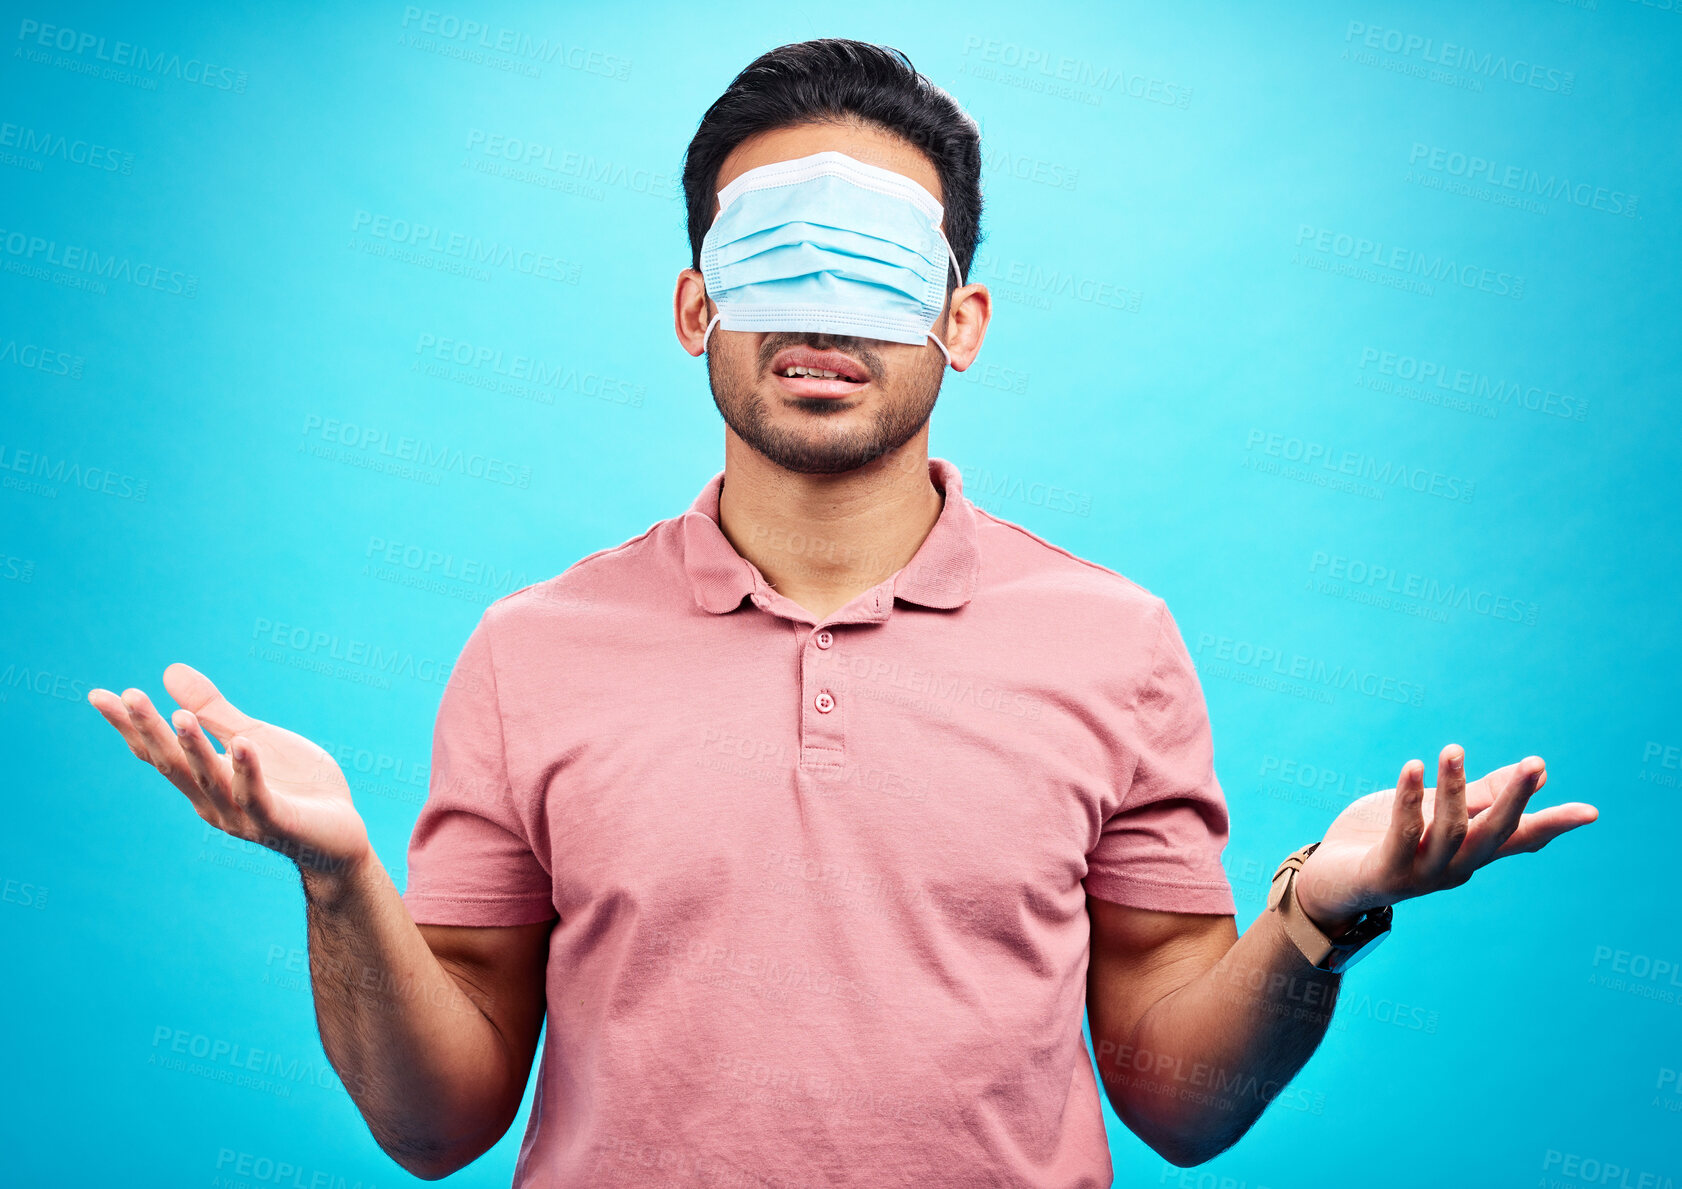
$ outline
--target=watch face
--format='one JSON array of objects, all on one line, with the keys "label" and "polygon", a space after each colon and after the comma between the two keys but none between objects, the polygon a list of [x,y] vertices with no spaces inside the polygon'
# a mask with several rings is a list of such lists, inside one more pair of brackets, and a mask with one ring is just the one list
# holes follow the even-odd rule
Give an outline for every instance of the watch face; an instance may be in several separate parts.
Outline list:
[{"label": "watch face", "polygon": [[1347,950],[1337,946],[1326,968],[1332,972],[1340,973],[1351,967],[1370,953],[1389,935],[1389,929],[1385,929],[1359,943],[1352,943],[1355,948]]}]

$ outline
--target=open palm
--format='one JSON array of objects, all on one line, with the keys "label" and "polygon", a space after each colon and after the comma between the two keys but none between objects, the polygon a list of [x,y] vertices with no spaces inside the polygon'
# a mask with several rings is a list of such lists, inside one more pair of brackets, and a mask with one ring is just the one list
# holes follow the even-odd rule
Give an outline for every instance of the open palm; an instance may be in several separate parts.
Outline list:
[{"label": "open palm", "polygon": [[1482,866],[1509,855],[1539,850],[1558,835],[1595,820],[1599,813],[1592,805],[1571,802],[1526,814],[1527,802],[1548,779],[1544,762],[1536,755],[1492,771],[1472,782],[1465,780],[1463,749],[1451,744],[1439,755],[1439,780],[1434,788],[1423,787],[1424,764],[1415,758],[1404,765],[1397,787],[1364,796],[1344,809],[1305,863],[1296,881],[1297,898],[1312,920],[1334,928],[1367,910],[1465,883]]},{"label": "open palm", "polygon": [[[145,693],[132,687],[120,697],[105,689],[92,689],[87,699],[120,733],[136,756],[152,765],[187,796],[202,819],[229,834],[277,850],[303,867],[323,871],[338,871],[368,851],[368,836],[340,767],[324,749],[296,733],[246,715],[229,703],[207,677],[183,663],[174,663],[163,672],[164,686],[180,705],[167,724]],[[220,755],[209,741],[212,736],[226,748]]]}]

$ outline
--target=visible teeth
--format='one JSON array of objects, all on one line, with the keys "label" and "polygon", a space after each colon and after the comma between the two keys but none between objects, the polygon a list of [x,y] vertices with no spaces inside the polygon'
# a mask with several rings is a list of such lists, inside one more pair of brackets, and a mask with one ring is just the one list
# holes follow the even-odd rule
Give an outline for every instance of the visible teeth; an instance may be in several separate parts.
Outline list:
[{"label": "visible teeth", "polygon": [[784,375],[788,377],[807,376],[818,378],[833,379],[840,378],[839,372],[801,366],[794,366],[785,370]]}]

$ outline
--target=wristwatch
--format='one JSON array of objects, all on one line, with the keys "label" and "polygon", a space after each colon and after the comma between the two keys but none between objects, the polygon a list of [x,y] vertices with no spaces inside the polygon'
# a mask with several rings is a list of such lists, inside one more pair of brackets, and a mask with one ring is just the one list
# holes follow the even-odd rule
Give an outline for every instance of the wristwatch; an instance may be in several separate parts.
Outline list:
[{"label": "wristwatch", "polygon": [[1393,912],[1389,905],[1370,910],[1334,938],[1323,933],[1303,911],[1295,893],[1295,876],[1318,845],[1318,841],[1301,848],[1286,859],[1275,872],[1266,908],[1279,914],[1286,934],[1314,967],[1333,973],[1341,973],[1369,954],[1390,933]]}]

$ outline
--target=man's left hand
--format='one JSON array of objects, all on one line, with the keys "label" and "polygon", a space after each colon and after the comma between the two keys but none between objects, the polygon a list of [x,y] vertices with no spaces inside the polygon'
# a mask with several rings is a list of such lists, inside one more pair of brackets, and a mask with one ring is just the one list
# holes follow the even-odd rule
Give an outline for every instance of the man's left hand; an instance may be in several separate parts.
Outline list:
[{"label": "man's left hand", "polygon": [[1437,786],[1423,787],[1424,763],[1416,758],[1405,763],[1397,787],[1364,796],[1343,809],[1295,879],[1296,894],[1303,911],[1325,933],[1335,936],[1367,910],[1463,884],[1480,868],[1507,855],[1537,851],[1561,834],[1597,819],[1598,811],[1591,805],[1573,802],[1525,813],[1530,798],[1547,780],[1544,761],[1535,755],[1493,771],[1468,784],[1465,777],[1463,748],[1452,744],[1441,750]]}]

